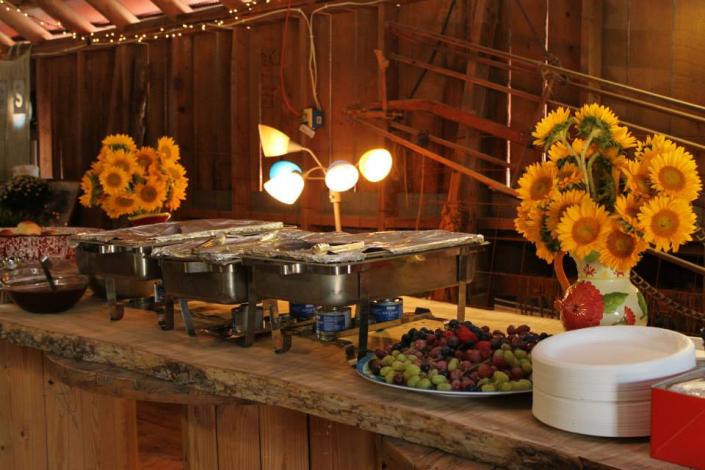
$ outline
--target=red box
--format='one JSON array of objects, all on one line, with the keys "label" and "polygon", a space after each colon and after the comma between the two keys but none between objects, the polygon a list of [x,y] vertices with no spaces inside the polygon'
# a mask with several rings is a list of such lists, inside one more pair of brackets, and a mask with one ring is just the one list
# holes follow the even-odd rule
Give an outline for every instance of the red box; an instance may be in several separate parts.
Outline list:
[{"label": "red box", "polygon": [[654,385],[651,391],[651,457],[701,470],[705,470],[705,398],[683,394],[669,389],[671,385],[698,378],[705,378],[705,368],[700,368],[669,379]]}]

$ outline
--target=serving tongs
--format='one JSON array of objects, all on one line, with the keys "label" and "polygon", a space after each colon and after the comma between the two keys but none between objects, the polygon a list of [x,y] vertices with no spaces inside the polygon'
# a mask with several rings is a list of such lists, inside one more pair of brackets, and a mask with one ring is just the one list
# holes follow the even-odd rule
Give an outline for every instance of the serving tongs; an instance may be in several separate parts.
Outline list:
[{"label": "serving tongs", "polygon": [[40,259],[40,264],[41,266],[47,281],[52,291],[56,291],[57,287],[56,286],[56,282],[50,270],[52,266],[48,256],[45,256]]}]

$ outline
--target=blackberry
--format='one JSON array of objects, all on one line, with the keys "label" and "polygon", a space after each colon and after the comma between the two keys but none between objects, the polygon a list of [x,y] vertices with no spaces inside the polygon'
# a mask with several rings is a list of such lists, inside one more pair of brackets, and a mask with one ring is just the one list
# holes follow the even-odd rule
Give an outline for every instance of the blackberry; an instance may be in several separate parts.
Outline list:
[{"label": "blackberry", "polygon": [[453,319],[454,320],[450,320],[449,325],[448,323],[449,328],[454,330],[458,328],[460,324],[459,323],[457,320]]}]

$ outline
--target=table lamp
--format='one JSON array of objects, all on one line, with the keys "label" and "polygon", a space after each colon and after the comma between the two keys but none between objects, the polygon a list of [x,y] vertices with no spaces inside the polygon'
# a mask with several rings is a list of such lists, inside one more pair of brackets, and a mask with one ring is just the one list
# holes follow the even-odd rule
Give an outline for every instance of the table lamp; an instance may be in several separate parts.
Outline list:
[{"label": "table lamp", "polygon": [[386,149],[378,148],[370,150],[364,153],[356,166],[349,162],[341,160],[334,161],[327,169],[323,166],[312,150],[292,141],[285,133],[266,125],[259,124],[258,128],[262,150],[265,157],[277,157],[300,151],[307,152],[314,160],[317,165],[304,173],[297,164],[286,160],[275,163],[270,170],[270,178],[264,185],[265,191],[280,202],[287,204],[293,204],[299,197],[304,187],[306,179],[310,178],[313,172],[322,171],[326,186],[329,190],[329,199],[333,206],[336,231],[342,231],[340,209],[341,193],[354,187],[358,180],[360,172],[369,182],[378,182],[385,178],[390,172],[392,165],[392,156]]}]

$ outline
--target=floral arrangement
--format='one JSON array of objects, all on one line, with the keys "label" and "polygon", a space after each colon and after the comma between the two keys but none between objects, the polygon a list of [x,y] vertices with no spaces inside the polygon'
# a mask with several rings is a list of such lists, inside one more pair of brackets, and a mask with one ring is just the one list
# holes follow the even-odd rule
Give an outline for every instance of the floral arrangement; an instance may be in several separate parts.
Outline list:
[{"label": "floral arrangement", "polygon": [[567,252],[577,259],[589,262],[598,261],[618,272],[627,272],[639,261],[641,253],[650,246],[656,250],[676,252],[680,246],[690,240],[696,226],[696,217],[691,203],[697,199],[702,187],[693,156],[683,148],[661,135],[648,136],[644,141],[638,141],[608,107],[589,103],[572,114],[566,107],[551,112],[537,124],[532,134],[535,144],[548,152],[546,161],[530,165],[519,181],[518,194],[521,200],[514,226],[524,237],[535,244],[537,255],[550,263],[559,250]]},{"label": "floral arrangement", "polygon": [[185,169],[179,162],[179,148],[171,137],[160,137],[155,148],[147,146],[138,149],[132,138],[126,135],[108,135],[102,142],[102,147],[97,159],[83,177],[81,182],[82,196],[78,199],[84,207],[98,206],[111,218],[118,218],[124,215],[133,216],[148,214],[157,214],[166,210],[174,212],[185,198],[188,181]]},{"label": "floral arrangement", "polygon": [[27,175],[20,175],[14,177],[0,186],[0,225],[5,227],[14,226],[19,222],[25,220],[48,222],[47,218],[51,215],[47,211],[46,206],[51,196],[51,190],[47,181],[43,179]]}]

